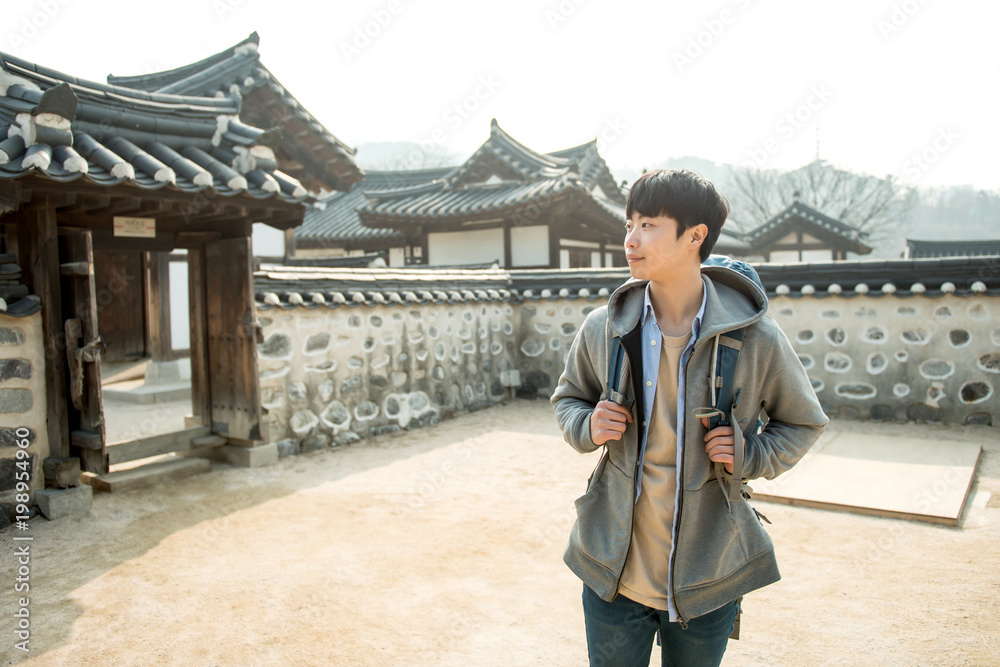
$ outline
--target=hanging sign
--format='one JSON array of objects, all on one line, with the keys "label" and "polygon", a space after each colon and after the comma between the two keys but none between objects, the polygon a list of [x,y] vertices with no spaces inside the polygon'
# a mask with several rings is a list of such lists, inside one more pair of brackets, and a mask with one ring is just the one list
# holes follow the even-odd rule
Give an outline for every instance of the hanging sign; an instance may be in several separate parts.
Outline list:
[{"label": "hanging sign", "polygon": [[133,217],[115,216],[113,219],[113,235],[117,237],[138,237],[155,238],[155,218],[139,218]]}]

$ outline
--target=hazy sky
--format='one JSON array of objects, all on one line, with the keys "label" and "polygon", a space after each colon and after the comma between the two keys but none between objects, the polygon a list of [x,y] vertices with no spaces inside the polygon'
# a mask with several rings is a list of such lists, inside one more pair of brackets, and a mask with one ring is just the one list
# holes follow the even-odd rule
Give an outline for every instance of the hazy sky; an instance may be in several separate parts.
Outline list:
[{"label": "hazy sky", "polygon": [[971,184],[981,188],[1000,189],[1000,91],[1000,52],[994,31],[1000,22],[1000,3],[983,0],[841,0],[833,3],[784,0],[721,0],[714,2],[640,2],[600,0],[509,0],[499,3],[446,0],[388,0],[310,3],[287,0],[176,0],[158,3],[81,0],[7,0],[0,49],[82,78],[104,81],[107,74],[134,74],[172,68],[209,56],[259,31],[262,61],[296,97],[338,137],[352,145],[376,141],[419,141],[443,144],[465,157],[487,138],[492,116],[518,140],[542,152],[567,148],[601,136],[601,152],[612,166],[645,167],[669,157],[693,155],[717,161],[789,169],[814,160],[819,125],[820,157],[850,169],[924,185]]}]

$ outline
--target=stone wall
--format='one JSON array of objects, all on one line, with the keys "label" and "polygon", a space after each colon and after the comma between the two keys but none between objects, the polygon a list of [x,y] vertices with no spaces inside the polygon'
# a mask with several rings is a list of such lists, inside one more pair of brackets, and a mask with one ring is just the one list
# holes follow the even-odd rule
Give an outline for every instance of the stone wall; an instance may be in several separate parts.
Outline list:
[{"label": "stone wall", "polygon": [[1000,426],[1000,299],[995,296],[946,294],[936,297],[914,295],[903,297],[880,293],[875,296],[861,295],[793,298],[787,295],[771,297],[770,312],[794,345],[828,414],[852,418],[887,420],[919,420]]},{"label": "stone wall", "polygon": [[[30,492],[44,488],[43,462],[49,453],[46,407],[47,403],[44,367],[44,355],[41,312],[23,317],[13,317],[0,313],[0,503],[13,504],[16,498],[19,475],[26,471],[30,473]],[[18,452],[21,448],[28,452],[27,458],[18,458]],[[26,449],[17,445],[25,440],[29,443]]]},{"label": "stone wall", "polygon": [[[256,274],[258,306],[265,338],[260,348],[261,384],[269,442],[281,441],[285,453],[418,426],[503,400],[509,393],[502,384],[503,370],[520,370],[519,397],[547,398],[553,391],[578,328],[591,310],[606,303],[608,294],[629,277],[626,269],[603,269],[478,272],[383,269],[329,271],[282,268]],[[1000,425],[1000,264],[968,259],[757,265],[770,300],[770,312],[797,350],[827,413],[850,418]]]},{"label": "stone wall", "polygon": [[475,410],[503,400],[508,392],[501,382],[501,372],[513,367],[518,357],[514,342],[516,319],[513,305],[500,299],[477,302],[430,301],[422,304],[354,303],[337,307],[314,305],[288,309],[270,309],[259,314],[264,336],[259,352],[262,403],[268,412],[265,419],[268,441],[283,441],[282,448],[309,450],[354,441],[360,437],[394,432],[436,422],[460,411]]}]

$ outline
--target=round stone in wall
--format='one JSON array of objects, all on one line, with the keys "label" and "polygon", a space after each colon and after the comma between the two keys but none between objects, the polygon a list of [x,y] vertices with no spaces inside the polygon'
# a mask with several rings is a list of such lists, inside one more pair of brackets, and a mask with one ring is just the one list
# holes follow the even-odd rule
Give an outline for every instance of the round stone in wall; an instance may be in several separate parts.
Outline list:
[{"label": "round stone in wall", "polygon": [[867,328],[862,335],[862,340],[867,343],[878,344],[884,344],[888,339],[888,331],[886,327],[879,325],[872,325]]},{"label": "round stone in wall", "polygon": [[830,344],[836,346],[843,346],[847,341],[847,333],[843,327],[835,327],[827,331],[826,336],[827,339]]},{"label": "round stone in wall", "polygon": [[853,363],[852,358],[845,354],[836,352],[826,353],[824,360],[824,366],[827,371],[833,373],[845,373],[851,370]]},{"label": "round stone in wall", "polygon": [[571,322],[562,324],[561,329],[563,336],[573,336],[577,333],[578,328],[577,324]]},{"label": "round stone in wall", "polygon": [[815,338],[815,334],[812,330],[806,329],[807,330],[802,330],[797,333],[796,338],[797,342],[801,344],[807,344],[812,342]]},{"label": "round stone in wall", "polygon": [[941,359],[929,359],[920,364],[919,371],[922,376],[928,379],[944,379],[951,376],[955,371],[955,366],[952,362]]},{"label": "round stone in wall", "polygon": [[930,340],[931,336],[927,331],[921,328],[904,330],[899,337],[903,343],[914,345],[926,345]]},{"label": "round stone in wall", "polygon": [[354,417],[360,421],[368,421],[374,419],[379,413],[379,406],[375,403],[371,401],[363,401],[357,405],[354,411]]},{"label": "round stone in wall", "polygon": [[545,344],[540,341],[533,339],[526,339],[521,346],[521,350],[527,357],[536,357],[542,354],[546,348]]},{"label": "round stone in wall", "polygon": [[991,353],[980,356],[977,362],[977,366],[982,370],[989,373],[1000,373],[1000,354],[996,353]]},{"label": "round stone in wall", "polygon": [[910,387],[903,383],[898,383],[893,386],[893,394],[898,398],[902,398],[910,394]]},{"label": "round stone in wall", "polygon": [[962,402],[966,404],[974,404],[983,402],[989,399],[993,393],[993,387],[988,381],[970,381],[963,384],[959,391],[959,397]]},{"label": "round stone in wall", "polygon": [[972,337],[970,332],[964,329],[956,329],[949,331],[948,335],[950,344],[955,348],[962,348],[967,346],[971,341]]},{"label": "round stone in wall", "polygon": [[809,370],[815,365],[815,361],[813,355],[805,354],[797,354],[798,358],[804,369]]},{"label": "round stone in wall", "polygon": [[856,382],[854,383],[840,383],[835,388],[835,393],[839,396],[850,399],[863,400],[872,398],[877,395],[877,390],[875,386],[871,384],[862,382]]},{"label": "round stone in wall", "polygon": [[866,366],[867,372],[872,375],[877,375],[885,371],[888,365],[888,359],[882,352],[876,352],[868,355]]},{"label": "round stone in wall", "polygon": [[989,319],[989,314],[986,308],[983,304],[973,304],[967,311],[969,318],[976,321],[985,321]]}]

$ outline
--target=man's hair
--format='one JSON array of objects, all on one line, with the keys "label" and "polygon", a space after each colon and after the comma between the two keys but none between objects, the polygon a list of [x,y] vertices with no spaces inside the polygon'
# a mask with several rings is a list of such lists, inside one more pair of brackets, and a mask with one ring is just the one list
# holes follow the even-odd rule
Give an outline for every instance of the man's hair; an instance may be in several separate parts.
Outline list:
[{"label": "man's hair", "polygon": [[678,238],[688,229],[702,223],[707,226],[708,232],[700,248],[700,258],[704,262],[712,252],[730,210],[728,200],[719,193],[711,182],[690,170],[681,169],[659,170],[646,171],[631,187],[626,204],[626,218],[630,220],[635,213],[651,218],[667,216],[676,220]]}]

